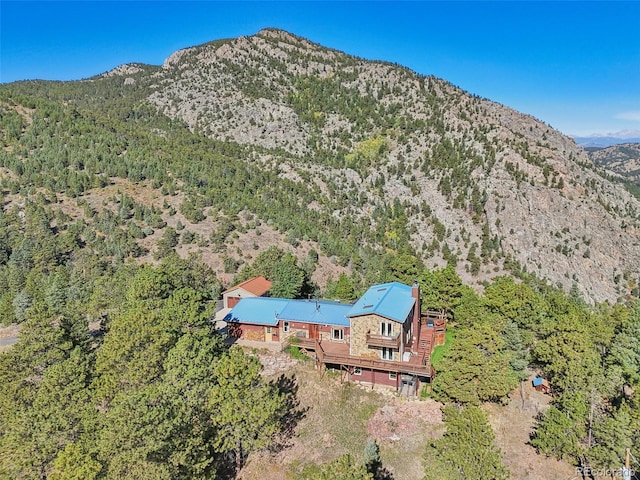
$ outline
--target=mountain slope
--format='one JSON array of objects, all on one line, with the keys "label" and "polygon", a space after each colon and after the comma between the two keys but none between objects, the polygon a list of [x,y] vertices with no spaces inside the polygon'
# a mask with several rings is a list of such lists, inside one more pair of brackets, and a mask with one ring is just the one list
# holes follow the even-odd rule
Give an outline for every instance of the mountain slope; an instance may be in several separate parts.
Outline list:
[{"label": "mountain slope", "polygon": [[[175,52],[161,67],[129,65],[71,86],[7,85],[3,95],[20,104],[16,94],[44,96],[92,115],[102,109],[111,122],[116,116],[106,110],[118,108],[119,122],[136,131],[113,158],[132,157],[133,144],[149,143],[141,150],[163,153],[136,157],[143,178],[155,178],[160,185],[167,181],[184,193],[188,204],[210,217],[235,222],[241,212],[278,229],[292,245],[309,240],[326,256],[366,277],[372,274],[373,257],[387,251],[414,253],[430,267],[454,263],[464,280],[475,283],[505,272],[522,269],[568,290],[575,284],[589,301],[615,300],[630,293],[640,278],[639,202],[620,185],[601,176],[576,142],[535,119],[485,99],[474,97],[443,80],[419,75],[398,65],[364,60],[321,46],[282,31],[266,29],[253,36],[215,42]],[[186,126],[191,133],[179,152],[171,153],[173,132]]]},{"label": "mountain slope", "polygon": [[[532,118],[483,99],[475,98],[439,79],[421,77],[394,65],[366,61],[332,51],[280,31],[265,30],[252,37],[180,51],[168,59],[162,67],[167,83],[150,97],[168,116],[176,116],[213,138],[231,138],[236,142],[286,150],[278,169],[285,172],[310,170],[327,183],[337,183],[344,195],[366,190],[365,204],[346,206],[337,215],[365,218],[374,208],[396,198],[417,213],[409,215],[412,245],[426,257],[440,257],[445,245],[461,259],[468,258],[472,244],[477,243],[476,254],[500,264],[500,257],[511,256],[529,271],[569,288],[575,279],[589,297],[615,299],[614,278],[625,270],[638,273],[637,229],[628,227],[624,235],[622,227],[637,217],[638,203],[624,191],[585,168],[589,161],[573,141]],[[362,188],[382,177],[387,180],[378,192]],[[433,217],[447,227],[445,238],[438,238]],[[384,145],[384,152],[365,153],[367,146]],[[439,252],[421,247],[433,244],[434,238],[440,241]],[[432,213],[428,216],[416,212],[425,203]],[[338,183],[347,177],[352,185]],[[612,239],[611,231],[622,232]]]},{"label": "mountain slope", "polygon": [[602,167],[609,173],[640,185],[640,143],[627,143],[600,149],[589,149],[588,154],[589,158],[593,161],[593,163]]}]

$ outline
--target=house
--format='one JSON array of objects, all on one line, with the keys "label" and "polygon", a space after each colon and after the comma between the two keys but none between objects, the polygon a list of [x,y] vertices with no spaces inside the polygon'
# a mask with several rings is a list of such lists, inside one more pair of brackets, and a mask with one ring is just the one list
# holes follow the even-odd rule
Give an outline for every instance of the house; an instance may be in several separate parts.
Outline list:
[{"label": "house", "polygon": [[352,306],[337,302],[310,300],[295,300],[264,297],[244,298],[233,308],[226,318],[229,334],[234,337],[252,341],[271,342],[281,342],[289,341],[296,344],[297,339],[303,339],[333,341],[348,341],[349,335],[349,325],[346,314]]},{"label": "house", "polygon": [[271,288],[272,283],[262,276],[258,276],[245,281],[222,292],[223,302],[223,309],[232,309],[242,298],[253,297],[259,297],[266,296]]},{"label": "house", "polygon": [[345,380],[370,384],[393,386],[400,392],[417,393],[420,383],[430,382],[435,373],[429,360],[434,346],[444,344],[446,323],[443,312],[429,312],[422,314],[420,308],[420,290],[417,284],[410,286],[395,282],[372,286],[354,305],[318,300],[290,300],[274,298],[245,298],[236,305],[226,317],[230,335],[248,340],[296,345],[314,357],[320,369],[331,367],[340,369]]}]

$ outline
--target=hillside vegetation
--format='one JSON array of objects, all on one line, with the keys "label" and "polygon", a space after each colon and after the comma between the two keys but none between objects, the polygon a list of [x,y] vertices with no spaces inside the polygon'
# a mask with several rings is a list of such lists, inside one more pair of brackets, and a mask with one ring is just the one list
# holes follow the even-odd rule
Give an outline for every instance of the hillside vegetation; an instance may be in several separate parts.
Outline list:
[{"label": "hillside vegetation", "polygon": [[[352,300],[375,282],[420,282],[423,307],[447,312],[451,341],[436,359],[437,380],[421,393],[443,403],[444,435],[423,445],[426,478],[523,478],[524,466],[504,461],[487,415],[533,373],[542,373],[552,384],[551,405],[538,416],[527,448],[584,468],[618,469],[627,447],[640,459],[640,337],[638,200],[620,183],[593,166],[574,142],[534,119],[462,91],[442,80],[421,76],[399,66],[362,60],[309,42],[282,31],[264,30],[255,36],[215,42],[177,52],[161,66],[131,64],[80,82],[23,82],[0,86],[0,324],[19,324],[20,340],[0,356],[0,476],[10,478],[156,479],[237,478],[256,455],[279,455],[294,435],[315,431],[311,401],[302,408],[296,371],[282,377],[266,378],[257,357],[227,344],[210,321],[222,288],[256,274],[268,276],[279,296]],[[340,448],[289,468],[288,477],[314,480],[330,478],[380,479],[389,473],[375,441],[366,442],[364,424],[346,431],[347,418],[335,435]],[[335,402],[342,415],[357,400],[359,423],[369,421],[380,400],[345,388]],[[394,458],[397,478],[403,478],[402,462]]]},{"label": "hillside vegetation", "polygon": [[605,148],[591,148],[587,149],[589,158],[597,165],[601,167],[611,176],[619,179],[626,184],[628,189],[638,197],[640,197],[640,143],[625,143],[627,144],[616,145]]},{"label": "hillside vegetation", "polygon": [[[175,52],[161,67],[131,64],[80,82],[24,82],[2,86],[3,165],[12,172],[4,178],[5,188],[16,192],[30,185],[82,200],[84,191],[124,178],[136,183],[146,180],[166,195],[181,195],[178,210],[193,224],[209,218],[220,232],[214,242],[219,252],[241,262],[248,252],[225,249],[237,229],[258,230],[264,224],[277,230],[294,249],[307,240],[319,254],[363,278],[373,267],[382,251],[407,252],[433,268],[453,264],[465,281],[478,284],[498,274],[528,272],[568,290],[574,285],[590,301],[615,301],[634,292],[640,275],[639,202],[621,185],[600,175],[573,141],[543,123],[485,99],[474,97],[442,80],[416,74],[397,65],[367,61],[319,46],[279,30],[264,30],[253,36],[215,42]],[[161,216],[161,205],[155,205],[155,217]]]}]

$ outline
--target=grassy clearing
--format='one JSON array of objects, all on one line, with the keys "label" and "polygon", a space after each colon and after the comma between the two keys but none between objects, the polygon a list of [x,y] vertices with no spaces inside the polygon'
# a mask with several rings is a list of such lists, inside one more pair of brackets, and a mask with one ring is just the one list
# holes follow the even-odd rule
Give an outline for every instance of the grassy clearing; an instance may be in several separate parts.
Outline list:
[{"label": "grassy clearing", "polygon": [[275,455],[261,454],[252,455],[239,477],[243,480],[297,480],[306,465],[327,463],[346,453],[352,454],[356,463],[364,461],[364,450],[368,439],[373,437],[378,443],[383,464],[399,480],[420,480],[424,475],[422,456],[427,440],[441,434],[439,405],[397,397],[391,393],[350,383],[341,383],[340,371],[327,370],[323,375],[308,362],[300,362],[287,373],[295,376],[298,387],[297,396],[305,413],[295,429],[295,434],[287,448]]},{"label": "grassy clearing", "polygon": [[445,334],[445,344],[437,346],[433,349],[431,356],[431,362],[434,368],[438,369],[438,365],[445,355],[447,351],[449,351],[454,341],[455,337],[455,333],[450,327]]},{"label": "grassy clearing", "polygon": [[345,383],[341,384],[339,378],[325,374],[324,379],[320,379],[321,385],[312,385],[314,378],[306,378],[308,390],[304,392],[301,387],[300,394],[309,407],[305,421],[300,423],[299,438],[309,444],[310,447],[319,452],[325,452],[322,456],[322,461],[328,461],[343,453],[351,453],[360,461],[367,439],[367,422],[384,402],[378,393],[366,390],[351,383]]}]

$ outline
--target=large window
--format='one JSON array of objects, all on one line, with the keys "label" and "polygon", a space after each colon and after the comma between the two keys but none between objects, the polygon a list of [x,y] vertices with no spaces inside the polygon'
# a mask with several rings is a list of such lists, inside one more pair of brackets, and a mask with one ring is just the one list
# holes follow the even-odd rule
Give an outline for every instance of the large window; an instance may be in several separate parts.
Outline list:
[{"label": "large window", "polygon": [[381,322],[380,327],[380,334],[383,336],[392,336],[392,322]]},{"label": "large window", "polygon": [[394,349],[386,347],[382,347],[381,354],[381,359],[386,360],[393,360],[393,353]]},{"label": "large window", "polygon": [[332,331],[332,340],[341,341],[344,339],[344,333],[343,329],[335,328],[333,328]]}]

